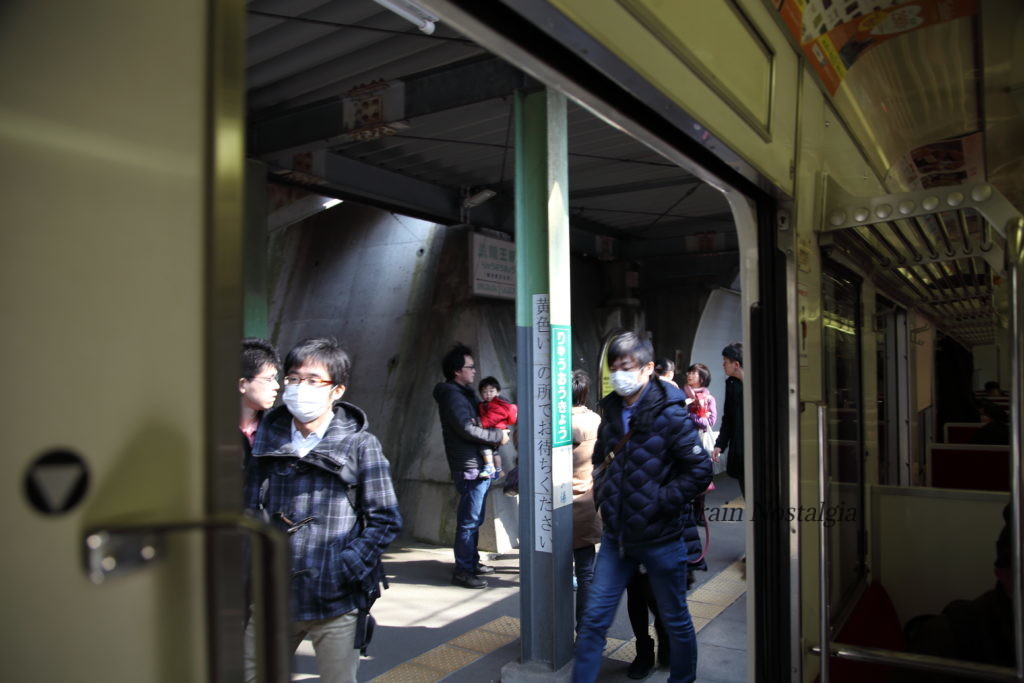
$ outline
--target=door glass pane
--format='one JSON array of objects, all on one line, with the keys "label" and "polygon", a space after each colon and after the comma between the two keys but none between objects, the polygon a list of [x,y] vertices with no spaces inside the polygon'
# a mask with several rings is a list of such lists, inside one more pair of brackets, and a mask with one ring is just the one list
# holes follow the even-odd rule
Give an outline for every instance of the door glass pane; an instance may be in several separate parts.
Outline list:
[{"label": "door glass pane", "polygon": [[833,620],[840,618],[864,574],[865,561],[864,534],[864,472],[862,435],[861,340],[860,301],[860,282],[840,267],[830,264],[825,274],[823,295],[824,329],[823,333],[826,401],[828,407],[827,448],[829,475],[828,508],[822,517],[835,522],[829,529],[831,570],[830,592]]}]

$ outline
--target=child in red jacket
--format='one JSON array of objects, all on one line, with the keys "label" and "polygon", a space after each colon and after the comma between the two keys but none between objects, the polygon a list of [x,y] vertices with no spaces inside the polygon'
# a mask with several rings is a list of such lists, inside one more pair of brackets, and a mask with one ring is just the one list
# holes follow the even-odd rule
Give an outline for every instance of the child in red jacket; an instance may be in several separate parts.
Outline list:
[{"label": "child in red jacket", "polygon": [[[478,410],[482,426],[488,428],[508,429],[517,422],[518,407],[498,396],[501,389],[500,384],[496,378],[490,376],[481,380],[479,384],[479,390],[482,400],[478,405]],[[483,447],[480,452],[485,464],[480,476],[495,479],[502,473],[500,456],[496,454],[491,447]]]}]

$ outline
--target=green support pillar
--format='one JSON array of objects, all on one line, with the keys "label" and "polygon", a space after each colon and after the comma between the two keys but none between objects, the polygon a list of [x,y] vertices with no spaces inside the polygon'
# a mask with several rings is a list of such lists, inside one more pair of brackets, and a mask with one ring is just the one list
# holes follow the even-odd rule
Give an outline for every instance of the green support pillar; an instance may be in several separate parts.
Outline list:
[{"label": "green support pillar", "polygon": [[516,157],[517,373],[520,414],[519,458],[520,476],[521,660],[505,666],[502,681],[562,681],[570,677],[573,652],[574,610],[572,597],[571,423],[571,311],[570,307],[567,137],[566,101],[563,95],[549,90],[527,93],[517,92],[515,102]]}]

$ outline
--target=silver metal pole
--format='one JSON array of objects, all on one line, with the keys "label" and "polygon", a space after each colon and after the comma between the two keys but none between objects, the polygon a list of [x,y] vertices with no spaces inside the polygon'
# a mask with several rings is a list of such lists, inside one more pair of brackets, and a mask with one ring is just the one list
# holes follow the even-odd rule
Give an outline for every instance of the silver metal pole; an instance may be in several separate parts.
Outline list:
[{"label": "silver metal pole", "polygon": [[[819,679],[821,683],[829,683],[829,664],[830,642],[829,628],[830,616],[828,564],[828,530],[823,519],[819,527],[819,604],[821,667]],[[819,453],[818,491],[823,510],[828,508],[828,479],[827,422],[827,404],[819,403],[817,407],[817,433]]]},{"label": "silver metal pole", "polygon": [[[995,681],[1010,683],[1020,681],[1012,668],[921,654],[896,651],[868,647],[837,644],[831,647],[830,657],[838,659],[881,664],[914,670],[944,674],[944,678],[948,676],[961,676],[978,680]],[[819,653],[821,648],[811,647],[812,652]]]},{"label": "silver metal pole", "polygon": [[1010,441],[1012,520],[1012,559],[1016,668],[1018,678],[1024,678],[1024,610],[1024,581],[1021,558],[1022,546],[1022,482],[1021,451],[1024,440],[1022,420],[1022,398],[1024,394],[1024,345],[1021,340],[1024,329],[1024,273],[1024,219],[1017,217],[1009,222],[1006,229],[1011,310],[1010,315],[1011,379],[1011,437]]}]

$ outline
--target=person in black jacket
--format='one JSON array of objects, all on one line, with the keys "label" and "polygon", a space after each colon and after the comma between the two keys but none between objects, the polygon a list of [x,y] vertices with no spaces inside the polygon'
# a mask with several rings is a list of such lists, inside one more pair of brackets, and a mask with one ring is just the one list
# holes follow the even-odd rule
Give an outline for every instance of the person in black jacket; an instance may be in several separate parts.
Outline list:
[{"label": "person in black jacket", "polygon": [[479,575],[493,573],[493,568],[480,563],[477,549],[479,527],[483,524],[486,495],[492,479],[488,476],[481,476],[484,464],[481,454],[481,445],[496,449],[509,441],[508,430],[483,428],[480,424],[474,387],[476,368],[470,349],[463,344],[455,344],[442,360],[442,368],[446,381],[435,385],[433,396],[437,403],[446,453],[454,484],[459,494],[454,545],[455,565],[452,584],[468,588],[484,588],[488,585]]},{"label": "person in black jacket", "polygon": [[979,400],[978,405],[979,419],[983,426],[974,432],[969,439],[969,443],[983,445],[1008,445],[1010,434],[1007,412],[1003,408],[988,400]]},{"label": "person in black jacket", "polygon": [[712,477],[712,466],[687,409],[684,392],[664,381],[651,381],[654,370],[652,343],[628,331],[613,338],[607,354],[614,392],[600,401],[602,420],[594,452],[595,476],[595,500],[605,525],[590,594],[577,639],[573,681],[588,683],[597,680],[607,631],[613,620],[624,589],[642,565],[646,571],[670,645],[670,681],[695,681],[698,645],[686,601],[688,554],[683,537],[686,507],[707,487]]},{"label": "person in black jacket", "polygon": [[728,458],[726,466],[726,473],[738,481],[741,493],[745,499],[744,447],[743,424],[743,382],[744,377],[742,351],[742,344],[738,342],[727,345],[722,351],[724,372],[727,376],[724,407],[721,427],[711,458],[717,462],[720,454],[728,449]]}]

